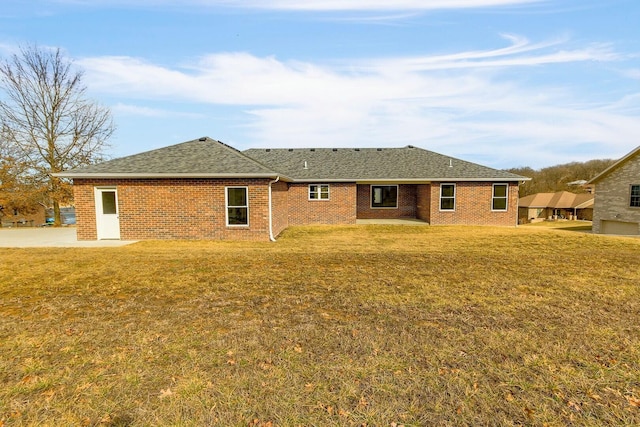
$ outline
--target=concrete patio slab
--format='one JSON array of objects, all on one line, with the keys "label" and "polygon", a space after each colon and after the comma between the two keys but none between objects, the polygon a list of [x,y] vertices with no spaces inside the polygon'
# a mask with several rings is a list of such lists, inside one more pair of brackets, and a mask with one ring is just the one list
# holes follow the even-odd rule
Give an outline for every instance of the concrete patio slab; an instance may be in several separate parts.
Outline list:
[{"label": "concrete patio slab", "polygon": [[5,248],[57,247],[115,247],[124,246],[137,241],[113,240],[77,241],[76,227],[63,227],[59,228],[47,227],[36,227],[34,228],[4,228],[0,229],[0,247]]}]

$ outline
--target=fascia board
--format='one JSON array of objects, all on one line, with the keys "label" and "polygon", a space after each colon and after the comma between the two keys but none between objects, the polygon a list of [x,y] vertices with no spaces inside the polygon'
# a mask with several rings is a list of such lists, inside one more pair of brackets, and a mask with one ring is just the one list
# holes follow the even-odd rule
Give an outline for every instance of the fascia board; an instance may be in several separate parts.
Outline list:
[{"label": "fascia board", "polygon": [[318,183],[330,183],[334,182],[339,183],[346,183],[355,182],[359,184],[382,183],[405,183],[410,184],[438,182],[493,182],[497,183],[502,182],[516,182],[527,181],[531,178],[522,179],[508,178],[510,179],[500,178],[423,178],[401,179],[337,179],[330,179],[324,178],[320,179],[308,178],[302,179],[294,179],[290,182],[299,183],[305,183],[309,182]]},{"label": "fascia board", "polygon": [[52,176],[63,178],[67,178],[106,179],[160,179],[183,178],[209,178],[248,179],[259,178],[272,179],[280,178],[280,180],[290,182],[291,178],[277,174],[218,174],[196,173],[71,173],[61,172],[52,174]]}]

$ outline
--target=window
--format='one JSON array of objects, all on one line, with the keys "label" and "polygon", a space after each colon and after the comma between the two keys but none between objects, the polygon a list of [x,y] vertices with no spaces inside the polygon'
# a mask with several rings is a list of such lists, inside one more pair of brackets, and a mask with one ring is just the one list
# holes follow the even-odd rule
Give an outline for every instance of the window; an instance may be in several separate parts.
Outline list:
[{"label": "window", "polygon": [[630,207],[640,207],[640,185],[631,185],[630,198]]},{"label": "window", "polygon": [[508,184],[493,184],[492,209],[494,211],[507,211],[508,189]]},{"label": "window", "polygon": [[329,200],[329,184],[313,184],[309,186],[309,200]]},{"label": "window", "polygon": [[248,187],[226,187],[226,199],[227,221],[227,226],[244,226],[248,225]]},{"label": "window", "polygon": [[104,190],[101,191],[102,205],[103,215],[113,215],[117,214],[116,192],[115,190],[111,191]]},{"label": "window", "polygon": [[398,194],[398,185],[389,185],[385,186],[377,185],[371,185],[371,208],[397,208]]},{"label": "window", "polygon": [[441,184],[440,189],[440,211],[455,211],[455,196],[456,188],[455,184]]}]

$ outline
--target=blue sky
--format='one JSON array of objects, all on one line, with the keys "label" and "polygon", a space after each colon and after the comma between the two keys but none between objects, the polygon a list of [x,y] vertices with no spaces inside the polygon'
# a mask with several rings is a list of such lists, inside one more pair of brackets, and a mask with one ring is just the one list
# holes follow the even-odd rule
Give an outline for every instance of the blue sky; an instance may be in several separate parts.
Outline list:
[{"label": "blue sky", "polygon": [[91,98],[111,109],[118,129],[111,141],[110,156],[119,157],[207,135],[242,149],[258,147],[401,147],[409,144],[497,168],[528,166],[537,168],[573,161],[621,157],[640,144],[640,1],[631,0],[181,0],[2,0],[0,15],[0,55],[7,56],[28,42],[43,47],[60,47],[83,70]]}]

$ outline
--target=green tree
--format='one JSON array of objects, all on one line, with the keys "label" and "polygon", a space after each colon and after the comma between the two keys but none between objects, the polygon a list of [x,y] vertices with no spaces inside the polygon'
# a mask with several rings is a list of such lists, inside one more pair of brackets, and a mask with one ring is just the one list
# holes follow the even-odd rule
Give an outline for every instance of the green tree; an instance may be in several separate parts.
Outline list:
[{"label": "green tree", "polygon": [[26,46],[0,64],[0,88],[3,92],[0,97],[0,118],[4,130],[6,142],[18,153],[17,157],[23,163],[32,176],[33,182],[46,184],[46,195],[53,207],[55,225],[60,225],[60,204],[71,199],[70,183],[51,175],[76,167],[93,163],[102,159],[107,140],[115,130],[110,111],[86,98],[87,87],[82,84],[82,72],[74,69],[71,62],[64,57],[60,49],[42,49],[35,46]]}]

